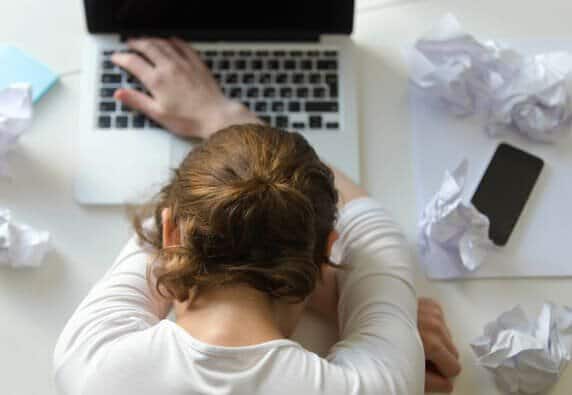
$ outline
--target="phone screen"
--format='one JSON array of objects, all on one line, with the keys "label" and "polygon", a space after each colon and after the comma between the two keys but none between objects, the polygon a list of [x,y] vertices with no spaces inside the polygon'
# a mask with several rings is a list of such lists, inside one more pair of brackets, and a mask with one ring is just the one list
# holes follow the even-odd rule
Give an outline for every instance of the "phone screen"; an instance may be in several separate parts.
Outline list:
[{"label": "phone screen", "polygon": [[472,199],[472,203],[477,209],[488,217],[490,221],[489,237],[496,245],[505,246],[511,234],[542,170],[544,163],[542,159],[502,142],[498,147]]}]

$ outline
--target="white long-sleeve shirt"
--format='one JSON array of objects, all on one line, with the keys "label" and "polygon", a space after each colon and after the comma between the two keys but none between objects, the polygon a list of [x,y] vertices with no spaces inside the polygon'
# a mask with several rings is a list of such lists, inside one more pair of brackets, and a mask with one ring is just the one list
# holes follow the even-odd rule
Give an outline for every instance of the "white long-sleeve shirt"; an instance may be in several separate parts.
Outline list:
[{"label": "white long-sleeve shirt", "polygon": [[165,319],[170,306],[154,296],[148,286],[146,275],[149,254],[134,238],[130,240],[106,275],[96,284],[71,317],[57,343],[54,357],[55,383],[61,394],[92,395],[135,394],[139,395],[244,394],[300,395],[329,394],[422,394],[424,386],[424,356],[416,325],[417,300],[412,281],[413,264],[402,234],[378,203],[368,197],[350,202],[342,210],[336,227],[341,236],[334,247],[334,254],[351,268],[338,274],[340,341],[333,346],[326,358],[322,358],[293,341],[286,339],[274,340],[252,346],[228,347],[210,345],[200,341],[173,322]]}]

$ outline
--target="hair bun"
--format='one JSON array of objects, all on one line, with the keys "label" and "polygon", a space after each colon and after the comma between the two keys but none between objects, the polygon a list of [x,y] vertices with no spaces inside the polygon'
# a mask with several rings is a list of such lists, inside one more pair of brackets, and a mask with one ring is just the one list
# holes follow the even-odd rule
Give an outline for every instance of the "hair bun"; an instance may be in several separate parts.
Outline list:
[{"label": "hair bun", "polygon": [[[154,208],[157,232],[147,235],[139,224],[138,233],[158,250],[159,256],[153,266],[157,289],[182,301],[189,297],[189,291],[225,284],[246,284],[273,297],[301,301],[314,290],[327,246],[328,238],[336,219],[337,194],[333,181],[333,175],[303,136],[260,125],[235,125],[218,132],[204,144],[192,150],[176,172],[171,182],[164,187]],[[180,235],[181,247],[163,247],[162,214],[164,208],[169,208]]]}]

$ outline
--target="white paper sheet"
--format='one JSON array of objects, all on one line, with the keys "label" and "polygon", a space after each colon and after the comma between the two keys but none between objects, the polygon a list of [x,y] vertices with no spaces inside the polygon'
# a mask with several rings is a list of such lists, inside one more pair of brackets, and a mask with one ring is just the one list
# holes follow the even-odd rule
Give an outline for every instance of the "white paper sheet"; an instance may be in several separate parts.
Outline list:
[{"label": "white paper sheet", "polygon": [[13,84],[10,86],[0,91],[0,176],[6,176],[8,172],[5,160],[6,152],[15,144],[22,133],[26,130],[30,123],[32,116],[32,94],[31,85],[27,84]]},{"label": "white paper sheet", "polygon": [[[572,194],[572,185],[569,171],[572,167],[572,133],[565,134],[556,144],[540,144],[513,131],[493,138],[483,131],[483,120],[480,116],[457,117],[435,107],[436,99],[428,100],[426,93],[411,85],[410,93],[410,107],[411,143],[418,218],[441,185],[443,174],[447,169],[454,169],[465,157],[470,164],[465,186],[464,199],[469,202],[500,142],[505,142],[542,158],[545,162],[545,167],[512,233],[507,245],[496,249],[488,255],[486,263],[474,272],[456,270],[450,265],[432,265],[427,276],[433,279],[547,277],[572,276],[572,266],[570,262],[570,253],[564,248],[554,248],[555,245],[568,245],[570,237],[568,233],[562,231],[564,223],[572,223],[572,212],[569,208],[569,198]],[[528,56],[564,50],[572,54],[572,44],[570,40],[526,38],[506,42]]]},{"label": "white paper sheet", "polygon": [[561,307],[546,302],[536,320],[529,320],[521,307],[517,306],[511,310],[501,314],[496,320],[486,324],[483,336],[474,340],[471,345],[478,359],[478,363],[495,374],[496,381],[502,390],[509,393],[537,394],[546,390],[557,381],[571,357],[572,349],[572,309],[568,307]]},{"label": "white paper sheet", "polygon": [[37,267],[41,265],[45,256],[50,249],[50,236],[48,232],[36,230],[27,225],[14,223],[11,218],[11,214],[9,210],[5,209],[0,209],[0,265],[10,266],[14,268],[31,267]]},{"label": "white paper sheet", "polygon": [[488,237],[489,229],[489,220],[472,205],[463,202],[463,192],[468,169],[468,164],[465,159],[452,173],[446,172],[442,185],[437,193],[425,208],[419,223],[419,243],[422,261],[425,266],[440,265],[448,265],[456,269],[475,271],[485,260],[487,255],[495,247]]},{"label": "white paper sheet", "polygon": [[483,42],[463,31],[455,16],[448,14],[427,34],[418,40],[410,54],[411,70],[411,79],[417,87],[433,98],[437,97],[447,110],[458,116],[463,116],[478,113],[484,118],[485,130],[493,136],[509,130],[516,130],[535,141],[552,142],[569,130],[572,119],[572,53],[558,52],[528,56],[492,41]]}]

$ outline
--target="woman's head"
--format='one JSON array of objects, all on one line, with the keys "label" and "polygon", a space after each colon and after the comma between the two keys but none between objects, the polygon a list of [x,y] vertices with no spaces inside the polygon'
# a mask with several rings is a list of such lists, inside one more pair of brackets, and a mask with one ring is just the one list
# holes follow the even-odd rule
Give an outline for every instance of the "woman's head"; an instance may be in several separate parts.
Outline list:
[{"label": "woman's head", "polygon": [[[191,152],[176,171],[170,183],[164,187],[155,206],[155,231],[151,232],[141,227],[141,217],[135,223],[138,234],[160,252],[153,269],[160,291],[181,301],[187,300],[190,291],[225,284],[245,284],[266,293],[271,297],[295,302],[303,300],[314,288],[320,272],[320,266],[327,261],[328,238],[334,226],[338,196],[334,186],[333,174],[301,135],[259,125],[230,126],[218,132],[208,141]],[[163,223],[166,219],[173,224],[177,242],[170,246],[164,246]],[[165,213],[169,218],[161,218]]]}]

